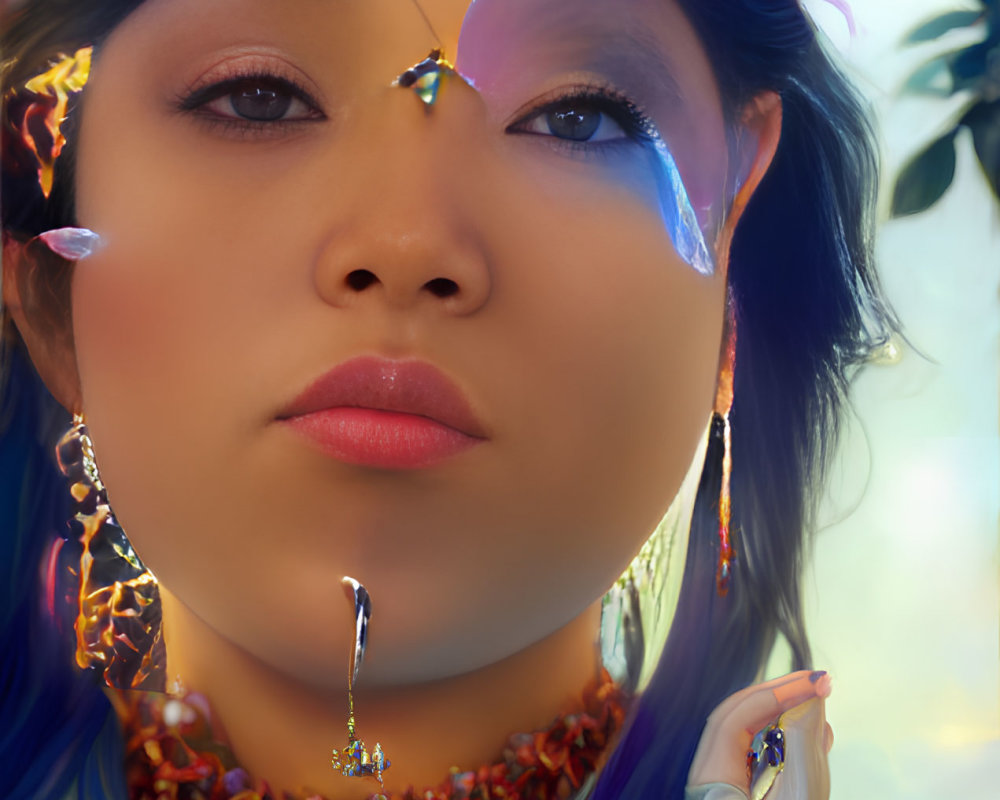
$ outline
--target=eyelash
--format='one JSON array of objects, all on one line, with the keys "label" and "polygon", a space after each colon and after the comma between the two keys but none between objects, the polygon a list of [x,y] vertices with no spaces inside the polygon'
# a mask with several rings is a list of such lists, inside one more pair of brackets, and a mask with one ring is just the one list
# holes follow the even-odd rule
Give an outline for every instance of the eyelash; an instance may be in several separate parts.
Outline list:
[{"label": "eyelash", "polygon": [[[174,101],[179,112],[196,116],[201,122],[213,126],[219,126],[230,132],[251,138],[257,136],[286,132],[289,127],[326,120],[326,116],[309,93],[293,81],[270,72],[257,70],[237,71],[225,79],[200,87],[189,87]],[[256,120],[234,116],[230,117],[207,109],[208,104],[234,94],[242,88],[263,88],[301,102],[310,111],[309,116],[288,119]]]},{"label": "eyelash", "polygon": [[[505,129],[508,134],[535,135],[553,139],[561,146],[576,150],[592,151],[599,149],[633,145],[649,146],[661,141],[661,136],[650,116],[633,100],[613,87],[597,85],[582,85],[560,93],[551,98],[538,101],[527,111],[519,114],[516,120]],[[598,112],[607,115],[620,126],[627,137],[627,141],[615,140],[593,142],[587,141],[576,141],[517,129],[542,115],[574,103],[585,103]]]}]

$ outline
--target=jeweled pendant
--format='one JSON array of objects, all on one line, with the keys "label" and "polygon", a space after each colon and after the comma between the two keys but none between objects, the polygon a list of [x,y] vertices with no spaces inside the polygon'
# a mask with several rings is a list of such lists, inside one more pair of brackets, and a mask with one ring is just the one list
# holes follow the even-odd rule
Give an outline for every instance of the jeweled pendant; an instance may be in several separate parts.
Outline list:
[{"label": "jeweled pendant", "polygon": [[445,58],[441,49],[433,49],[427,57],[405,71],[394,81],[394,85],[412,89],[424,104],[432,108],[437,100],[443,79],[446,75],[455,74],[454,66]]},{"label": "jeweled pendant", "polygon": [[769,725],[757,733],[753,738],[747,756],[747,769],[750,780],[750,800],[763,800],[777,777],[784,767],[786,752],[785,738],[780,718],[775,724]]},{"label": "jeweled pendant", "polygon": [[349,714],[347,723],[348,743],[343,749],[332,749],[332,767],[346,777],[375,777],[382,785],[382,773],[391,766],[378,742],[370,752],[362,740],[357,737],[354,712],[353,691],[364,658],[367,642],[367,633],[372,608],[370,596],[364,586],[352,578],[344,577],[342,583],[352,602],[354,627],[354,639],[349,661],[348,676],[348,694]]}]

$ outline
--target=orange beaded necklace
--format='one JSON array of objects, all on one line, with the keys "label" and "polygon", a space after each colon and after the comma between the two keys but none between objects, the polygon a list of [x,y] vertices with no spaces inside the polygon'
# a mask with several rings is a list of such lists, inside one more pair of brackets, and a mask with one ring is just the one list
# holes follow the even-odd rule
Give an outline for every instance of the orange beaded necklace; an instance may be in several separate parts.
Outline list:
[{"label": "orange beaded necklace", "polygon": [[[292,794],[276,795],[264,780],[255,780],[238,765],[204,695],[192,692],[177,696],[154,693],[112,690],[110,696],[121,721],[125,738],[126,776],[131,800],[297,800]],[[605,669],[584,690],[580,709],[556,718],[546,730],[510,735],[498,761],[465,772],[456,766],[440,785],[419,791],[411,788],[394,800],[563,800],[574,796],[602,764],[609,744],[623,724],[628,702],[627,694],[615,684]],[[372,799],[393,800],[391,795],[374,792]],[[318,795],[304,794],[304,800],[324,800]]]}]

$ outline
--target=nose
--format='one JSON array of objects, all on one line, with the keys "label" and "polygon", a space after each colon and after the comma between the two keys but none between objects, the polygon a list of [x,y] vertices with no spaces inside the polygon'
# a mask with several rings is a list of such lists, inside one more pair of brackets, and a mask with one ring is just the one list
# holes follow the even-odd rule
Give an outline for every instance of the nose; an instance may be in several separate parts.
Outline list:
[{"label": "nose", "polygon": [[[413,93],[399,89],[379,123],[356,137],[354,165],[337,183],[339,213],[331,223],[315,263],[315,288],[324,301],[336,307],[353,307],[378,302],[399,310],[419,308],[457,316],[473,314],[487,302],[491,291],[491,271],[476,215],[477,201],[469,202],[469,188],[475,186],[470,160],[468,129],[459,118],[446,119],[439,104],[430,119]],[[445,102],[459,100],[452,91]]]},{"label": "nose", "polygon": [[317,292],[329,304],[338,307],[350,307],[368,303],[382,303],[399,310],[420,306],[431,306],[456,316],[470,315],[484,305],[490,293],[490,274],[485,258],[473,241],[465,240],[471,232],[451,230],[448,221],[434,218],[433,208],[425,208],[411,214],[401,209],[397,214],[378,214],[383,224],[375,224],[375,220],[342,227],[324,247],[317,265],[315,280]]}]

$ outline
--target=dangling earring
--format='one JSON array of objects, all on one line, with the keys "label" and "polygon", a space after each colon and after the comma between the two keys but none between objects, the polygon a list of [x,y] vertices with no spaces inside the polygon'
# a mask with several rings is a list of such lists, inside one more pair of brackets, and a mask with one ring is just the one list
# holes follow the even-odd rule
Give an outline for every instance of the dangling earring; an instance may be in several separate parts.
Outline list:
[{"label": "dangling earring", "polygon": [[730,529],[731,513],[731,497],[730,492],[732,460],[730,415],[734,396],[733,390],[736,348],[736,329],[735,302],[730,291],[728,295],[726,322],[722,345],[721,365],[713,413],[713,433],[718,432],[722,439],[723,447],[722,473],[718,509],[718,520],[719,556],[716,575],[716,588],[719,596],[726,596],[731,581],[732,563],[735,557]]},{"label": "dangling earring", "polygon": [[157,580],[139,559],[111,511],[105,487],[99,475],[92,442],[83,417],[75,413],[72,426],[57,444],[56,455],[60,469],[70,482],[70,493],[76,506],[71,525],[82,547],[78,570],[78,610],[74,626],[76,633],[76,661],[81,668],[99,672],[107,685],[118,688],[165,691],[166,655],[162,632],[162,615]]},{"label": "dangling earring", "polygon": [[[24,86],[26,90],[44,98],[30,104],[24,116],[20,131],[22,140],[38,161],[38,179],[44,197],[48,198],[52,189],[54,177],[54,164],[66,142],[60,128],[66,118],[69,94],[81,91],[88,80],[91,66],[92,46],[87,46],[77,50],[72,56],[61,56],[58,62],[45,72],[29,80]],[[30,125],[37,118],[41,118],[50,140],[46,143],[39,143]]]},{"label": "dangling earring", "polygon": [[353,689],[359,674],[366,650],[368,626],[371,614],[371,600],[366,588],[353,578],[344,577],[342,583],[352,602],[354,626],[353,643],[348,668],[348,700],[349,712],[347,725],[348,743],[344,750],[332,749],[332,767],[346,777],[375,777],[382,785],[382,772],[391,766],[382,749],[380,743],[376,743],[374,750],[369,753],[363,741],[356,737],[353,695]]}]

